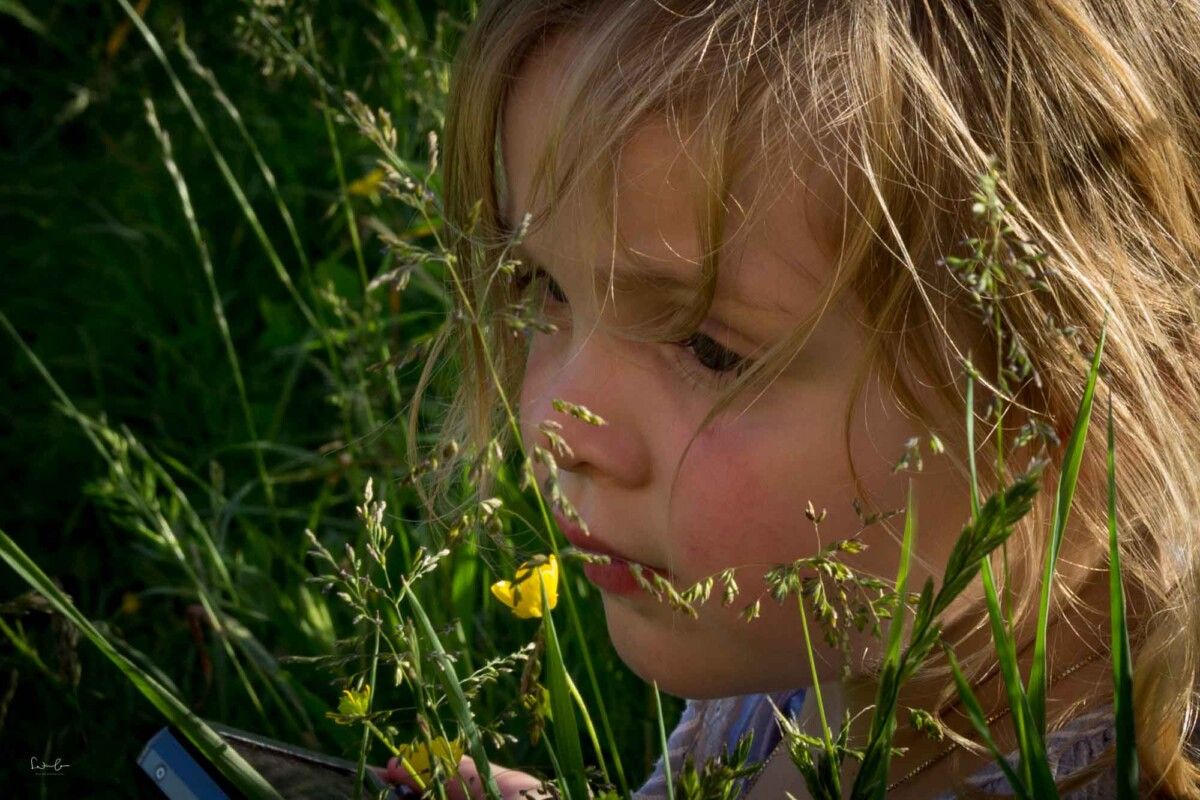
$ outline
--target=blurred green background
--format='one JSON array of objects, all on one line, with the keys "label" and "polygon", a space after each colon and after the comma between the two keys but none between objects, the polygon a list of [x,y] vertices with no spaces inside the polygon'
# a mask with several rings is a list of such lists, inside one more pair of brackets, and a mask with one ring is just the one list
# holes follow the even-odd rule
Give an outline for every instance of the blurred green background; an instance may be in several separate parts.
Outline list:
[{"label": "blurred green background", "polygon": [[[173,77],[118,0],[0,1],[0,310],[30,350],[0,329],[0,526],[143,668],[158,673],[200,716],[351,758],[359,735],[324,718],[339,696],[337,678],[361,668],[349,613],[304,580],[317,570],[302,534],[310,526],[334,553],[363,536],[353,509],[368,476],[383,488],[400,553],[438,542],[409,486],[404,417],[429,343],[448,310],[436,265],[424,265],[405,291],[387,283],[368,292],[364,283],[397,267],[396,245],[431,246],[429,221],[379,188],[378,149],[347,116],[346,89],[395,120],[397,156],[427,171],[429,132],[439,130],[453,47],[474,10],[469,2],[132,1],[163,50]],[[129,797],[138,753],[162,719],[123,677],[3,566],[0,573],[0,779],[14,797]],[[652,696],[610,650],[598,597],[571,571],[583,628],[564,631],[567,662],[589,705],[603,703],[628,783],[641,782],[658,750]],[[446,640],[478,662],[520,648],[535,632],[491,601],[489,564],[511,567],[513,554],[482,543],[458,549],[448,568],[421,584]],[[482,694],[476,711],[519,739],[496,755],[497,762],[549,772],[543,749],[529,745],[515,696],[518,675],[504,677]],[[204,243],[198,247],[146,111],[148,98],[168,137]],[[454,377],[440,370],[422,420],[434,425]],[[72,765],[57,779],[34,779],[30,757]],[[403,735],[405,696],[379,696]],[[67,412],[30,354],[45,366],[82,418]],[[227,621],[219,631],[200,605],[202,592],[215,599]],[[353,656],[333,666],[299,660],[336,652]],[[589,680],[580,660],[586,647],[599,680]],[[228,326],[227,341],[213,305],[213,286]],[[665,697],[669,725],[681,704]],[[188,48],[210,76],[189,65]],[[500,485],[520,504],[511,480]]]}]

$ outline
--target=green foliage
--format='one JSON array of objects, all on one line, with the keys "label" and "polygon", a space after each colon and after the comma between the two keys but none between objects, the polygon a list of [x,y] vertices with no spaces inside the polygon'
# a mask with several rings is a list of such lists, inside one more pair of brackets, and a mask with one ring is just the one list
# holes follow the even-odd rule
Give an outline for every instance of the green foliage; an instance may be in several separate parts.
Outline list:
[{"label": "green foliage", "polygon": [[1134,719],[1132,661],[1129,633],[1126,622],[1124,590],[1119,546],[1116,474],[1116,449],[1111,397],[1108,404],[1107,429],[1108,513],[1110,558],[1110,610],[1117,762],[1117,787],[1119,800],[1133,800],[1138,797],[1140,767],[1137,754]]},{"label": "green foliage", "polygon": [[[1022,681],[1011,623],[995,587],[989,556],[999,548],[1004,556],[1006,592],[1010,586],[1005,542],[1032,507],[1048,459],[1040,455],[1032,459],[1022,475],[980,504],[974,440],[976,370],[967,363],[966,407],[972,516],[949,555],[939,588],[928,578],[916,602],[906,644],[902,648],[904,605],[898,605],[889,625],[866,742],[861,750],[848,745],[849,715],[834,740],[825,713],[814,664],[812,672],[820,723],[820,736],[809,735],[780,719],[789,751],[813,798],[841,798],[839,767],[848,755],[863,762],[849,794],[854,798],[882,798],[886,795],[900,689],[940,644],[940,616],[977,576],[981,575],[994,642],[1019,744],[1020,764],[1014,770],[994,744],[982,709],[948,645],[942,641],[962,701],[981,740],[990,749],[1019,797],[1058,797],[1046,749],[1045,697],[1047,689],[1045,651],[1049,598],[1052,591],[1058,552],[1075,493],[1105,338],[1102,330],[1087,374],[1072,432],[1064,451],[1042,581],[1031,674],[1028,683]],[[996,476],[1005,477],[1004,419],[1016,391],[1038,377],[1019,339],[1009,328],[1003,309],[1004,290],[1020,277],[1040,289],[1042,276],[1037,266],[1045,257],[1030,243],[1017,240],[1006,221],[1007,208],[998,199],[998,174],[993,163],[982,177],[973,212],[986,229],[982,237],[968,237],[969,256],[943,260],[961,276],[984,320],[991,326],[998,347],[997,372],[985,417],[996,423]],[[1115,460],[1110,418],[1109,455],[1109,495],[1114,684],[1121,736],[1119,777],[1123,796],[1137,796],[1136,752],[1131,714],[1132,684],[1120,574],[1116,527]],[[904,599],[915,532],[915,507],[910,493],[894,597]],[[1058,442],[1048,424],[1024,425],[1015,438],[1018,447],[1036,441],[1044,445]],[[895,469],[922,470],[919,439],[910,439]],[[818,597],[801,612],[822,619],[829,615]],[[917,713],[913,728],[929,730],[931,722]],[[814,662],[806,624],[803,630],[809,661]]]},{"label": "green foliage", "polygon": [[54,583],[4,532],[0,530],[0,557],[47,600],[57,612],[68,618],[158,709],[174,725],[241,791],[249,798],[279,798],[278,793],[233,749],[225,745],[218,735],[175,697],[173,693],[118,652],[107,639],[78,610]]},{"label": "green foliage", "polygon": [[[398,744],[457,732],[458,697],[439,681],[438,649],[409,606],[393,607],[399,576],[423,574],[413,591],[449,659],[491,758],[552,774],[553,761],[526,727],[538,715],[521,704],[521,670],[532,661],[527,628],[491,599],[486,586],[539,541],[527,503],[501,455],[489,453],[504,511],[460,507],[445,525],[425,514],[419,479],[455,453],[424,433],[439,415],[453,376],[424,371],[446,339],[445,258],[437,242],[436,132],[441,127],[450,56],[474,4],[379,0],[331,11],[312,3],[224,0],[199,5],[168,0],[149,4],[109,2],[10,4],[0,14],[19,17],[0,70],[13,94],[4,107],[0,212],[7,264],[0,272],[0,314],[12,322],[0,348],[1,427],[7,478],[0,486],[0,520],[30,558],[58,581],[106,641],[198,715],[367,763],[382,763]],[[163,717],[51,608],[0,602],[0,750],[72,763],[55,788],[96,797],[127,797],[139,750]],[[653,741],[614,732],[642,731],[655,714],[648,704],[627,703],[643,686],[608,645],[580,634],[579,620],[600,617],[598,594],[578,585],[559,641],[569,697],[583,725],[582,759],[625,784],[651,769]],[[341,687],[372,686],[369,729],[329,719]],[[422,379],[431,383],[410,462],[403,413]],[[0,601],[27,596],[21,576],[0,570]],[[361,491],[373,477],[378,509],[363,517]],[[680,700],[665,698],[666,714],[679,714]],[[18,793],[38,791],[21,773]]]},{"label": "green foliage", "polygon": [[549,688],[559,773],[563,781],[563,795],[567,800],[588,798],[589,794],[585,780],[583,756],[577,724],[568,685],[569,678],[552,615],[543,594],[543,611],[544,629],[546,633]]},{"label": "green foliage", "polygon": [[673,797],[677,800],[733,800],[738,797],[745,782],[758,774],[762,768],[762,763],[747,762],[753,741],[753,733],[747,733],[740,737],[733,751],[723,750],[721,754],[698,767],[690,753],[686,758],[673,787]]},{"label": "green foliage", "polygon": [[[1016,657],[1016,647],[991,581],[990,572],[985,568],[985,587],[988,593],[989,616],[1018,740],[1020,760],[1018,769],[1014,771],[996,749],[979,705],[951,653],[951,662],[960,695],[968,708],[973,725],[1000,763],[1011,785],[1020,797],[1057,797],[1058,793],[1046,754],[1046,727],[1044,709],[1046,686],[1044,645],[1048,622],[1047,599],[1054,572],[1066,514],[1072,502],[1087,430],[1104,341],[1103,335],[1094,354],[1072,433],[1063,457],[1064,467],[1060,480],[1042,588],[1042,603],[1039,609],[1033,667],[1027,684],[1022,681]],[[1124,627],[1124,620],[1114,617],[1114,626]],[[1115,484],[1110,484],[1110,492],[1115,491]]]},{"label": "green foliage", "polygon": [[[0,3],[0,12],[22,25],[10,49],[21,61],[17,101],[0,110],[12,147],[2,149],[6,268],[0,271],[0,322],[12,350],[0,350],[0,431],[14,475],[0,486],[3,556],[16,572],[0,576],[0,653],[0,750],[72,759],[63,787],[94,797],[127,796],[138,748],[165,714],[211,753],[208,717],[370,763],[462,741],[493,798],[492,760],[548,776],[568,798],[625,796],[664,746],[678,700],[629,701],[647,689],[584,624],[601,618],[599,596],[580,580],[562,581],[562,607],[534,622],[517,619],[486,590],[528,553],[560,552],[549,510],[584,525],[559,485],[556,459],[571,454],[557,419],[540,424],[550,447],[505,454],[498,438],[473,459],[442,505],[431,509],[423,481],[461,453],[434,435],[456,372],[443,366],[446,343],[499,323],[515,331],[548,328],[526,304],[500,309],[495,319],[450,313],[462,280],[440,225],[438,150],[450,55],[474,4],[376,0],[328,13],[314,2],[117,3],[84,2],[96,25],[76,25],[79,3]],[[813,683],[817,676],[808,620],[847,658],[851,632],[868,632],[887,644],[867,741],[851,742],[849,709],[833,730],[815,684],[821,729],[814,734],[780,718],[786,749],[814,797],[840,798],[844,760],[862,761],[853,797],[884,796],[901,687],[940,644],[940,614],[980,576],[1022,743],[1022,765],[1009,776],[1021,796],[1051,796],[1044,754],[1044,626],[1056,555],[1073,497],[1103,341],[1099,342],[1061,479],[1043,588],[1038,653],[1027,688],[1022,682],[989,562],[1031,507],[1046,463],[1037,456],[1011,481],[1004,450],[1053,442],[1052,427],[1033,419],[1010,442],[997,438],[996,490],[982,505],[972,458],[972,513],[940,578],[910,593],[908,571],[917,533],[915,502],[907,508],[900,570],[894,584],[853,568],[864,546],[857,533],[767,572],[766,587],[740,610],[752,625],[764,600],[797,602]],[[1001,430],[1010,400],[1037,372],[1004,316],[1004,293],[1042,285],[1044,256],[1009,227],[994,168],[982,175],[974,211],[982,230],[944,264],[959,277],[999,346],[986,420]],[[1129,647],[1120,588],[1113,436],[1110,417],[1110,536],[1120,779],[1125,797],[1137,786]],[[723,757],[667,776],[673,797],[731,799],[754,773],[748,736]],[[727,607],[746,591],[731,568],[682,589],[634,565],[634,575],[649,593],[689,617],[717,591]],[[984,742],[998,753],[953,654],[947,651],[963,700]],[[264,789],[234,756],[210,753],[251,794]],[[569,399],[555,399],[554,412],[597,426],[605,421]],[[897,470],[922,470],[921,439],[900,453]],[[968,363],[968,428],[973,438],[975,369]],[[433,765],[433,792],[444,798],[450,769]],[[855,505],[864,530],[900,512],[865,514]],[[808,504],[803,513],[818,534],[826,513]],[[492,490],[482,501],[473,492],[485,474]],[[513,407],[501,392],[505,421],[515,430]],[[427,400],[402,419],[419,387]],[[77,627],[96,649],[77,651]],[[496,279],[520,280],[504,262]]]}]

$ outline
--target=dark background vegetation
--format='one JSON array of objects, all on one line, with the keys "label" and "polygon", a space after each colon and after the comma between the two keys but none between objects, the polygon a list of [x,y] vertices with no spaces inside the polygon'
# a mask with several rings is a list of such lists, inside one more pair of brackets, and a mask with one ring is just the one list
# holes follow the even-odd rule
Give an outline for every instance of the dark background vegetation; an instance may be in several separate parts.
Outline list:
[{"label": "dark background vegetation", "polygon": [[[434,331],[446,307],[433,291],[368,297],[361,282],[392,267],[379,230],[416,242],[429,234],[409,209],[371,191],[369,179],[379,153],[341,112],[342,88],[394,115],[401,154],[419,164],[428,157],[426,134],[438,127],[448,59],[470,9],[466,2],[180,2],[157,0],[140,6],[291,277],[333,344],[334,359],[288,293],[164,70],[117,0],[7,1],[0,12],[0,310],[80,411],[118,433],[123,427],[146,448],[147,458],[133,461],[138,484],[176,530],[200,576],[193,580],[131,509],[110,468],[13,338],[0,330],[0,524],[129,655],[162,675],[201,716],[341,755],[353,755],[359,736],[324,719],[338,697],[337,670],[278,658],[327,655],[354,630],[347,613],[303,582],[316,565],[305,558],[304,527],[312,527],[334,551],[360,534],[352,508],[368,475],[387,487],[393,523],[409,548],[424,535],[415,498],[400,483],[408,471],[402,421],[421,360],[401,358]],[[39,605],[16,575],[0,567],[0,784],[17,790],[8,796],[129,797],[140,747],[162,722],[156,712],[94,649]],[[579,584],[590,641],[567,638],[569,664],[583,645],[592,651],[630,781],[643,777],[656,748],[646,687],[622,667],[606,641],[598,599]],[[485,561],[467,559],[429,587],[442,627],[481,657],[516,649],[533,634],[488,603]],[[250,435],[197,250],[144,108],[145,97],[153,101],[194,204],[240,364],[257,439]],[[187,532],[189,506],[212,536],[235,582],[217,594],[254,641],[233,648],[197,608],[196,583],[218,583]],[[180,55],[180,34],[222,85],[278,181],[278,195],[296,220],[301,250],[293,248],[272,192],[236,126]],[[496,759],[548,771],[542,751],[522,742]],[[29,757],[71,764],[63,778],[33,780]],[[482,716],[510,707],[511,680],[483,695]],[[186,502],[171,494],[152,461],[176,482]],[[274,495],[261,482],[255,452],[261,454]],[[506,728],[522,732],[518,716]]]}]

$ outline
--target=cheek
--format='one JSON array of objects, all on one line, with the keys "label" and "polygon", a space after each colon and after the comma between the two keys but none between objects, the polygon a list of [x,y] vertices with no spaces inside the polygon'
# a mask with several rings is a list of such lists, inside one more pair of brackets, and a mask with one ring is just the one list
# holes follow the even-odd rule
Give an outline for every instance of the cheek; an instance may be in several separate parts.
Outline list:
[{"label": "cheek", "polygon": [[811,497],[815,503],[832,492],[842,470],[828,460],[817,471],[803,454],[809,450],[802,434],[785,442],[766,425],[761,429],[739,423],[700,434],[681,468],[671,500],[670,530],[672,534],[672,550],[684,578],[695,580],[729,566],[780,563],[813,551],[812,527],[803,514],[806,499]]},{"label": "cheek", "polygon": [[534,336],[529,344],[518,399],[518,414],[523,442],[528,450],[534,444],[537,433],[537,424],[542,420],[551,418],[551,402],[546,390],[548,381],[550,360],[545,336]]},{"label": "cheek", "polygon": [[[862,527],[852,505],[855,498],[865,501],[867,508],[881,510],[903,507],[905,480],[891,473],[891,466],[912,431],[895,415],[865,419],[855,414],[849,452],[842,433],[847,394],[840,390],[810,391],[803,398],[791,397],[789,402],[761,403],[749,413],[718,424],[697,437],[680,469],[670,500],[669,551],[682,578],[694,581],[731,566],[755,564],[764,568],[814,554],[821,545],[856,534]],[[872,547],[855,561],[868,570],[890,570],[891,547]],[[820,541],[804,511],[810,501],[816,509],[828,512],[820,528]],[[873,545],[887,542],[886,533],[872,528],[864,533],[864,541]],[[851,457],[862,483],[856,482]],[[810,424],[796,420],[821,420]]]}]

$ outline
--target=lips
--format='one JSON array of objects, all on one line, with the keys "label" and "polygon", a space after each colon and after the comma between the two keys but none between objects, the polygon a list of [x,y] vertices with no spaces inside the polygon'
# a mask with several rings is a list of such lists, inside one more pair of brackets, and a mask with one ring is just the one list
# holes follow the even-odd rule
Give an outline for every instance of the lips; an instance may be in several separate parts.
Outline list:
[{"label": "lips", "polygon": [[665,576],[669,573],[664,569],[645,564],[637,559],[622,553],[602,541],[594,534],[585,533],[581,527],[567,520],[560,513],[555,512],[554,517],[560,529],[568,541],[579,550],[608,556],[614,560],[629,563],[638,563],[653,571]]},{"label": "lips", "polygon": [[[611,560],[608,564],[584,563],[582,572],[587,579],[606,594],[631,597],[639,595],[646,591],[634,574],[631,565],[642,563],[624,555],[595,537],[584,532],[581,527],[566,520],[556,513],[555,518],[568,541],[582,551],[608,556]],[[644,568],[641,578],[646,579],[645,571],[651,571],[669,580],[669,574],[666,570],[641,564]]]}]

